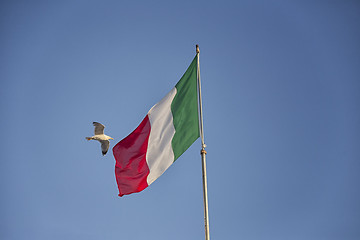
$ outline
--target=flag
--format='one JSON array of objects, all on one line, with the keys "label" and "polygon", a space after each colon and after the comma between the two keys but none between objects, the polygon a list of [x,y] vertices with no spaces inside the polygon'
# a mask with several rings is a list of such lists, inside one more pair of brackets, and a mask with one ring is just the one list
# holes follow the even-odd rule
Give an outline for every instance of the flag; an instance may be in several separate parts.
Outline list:
[{"label": "flag", "polygon": [[182,155],[192,144],[199,136],[198,98],[197,91],[197,54],[182,77],[172,90],[159,102],[153,106],[137,128],[125,138],[116,144],[113,148],[113,153],[116,161],[115,168],[115,174],[120,196],[142,191],[152,183],[166,171],[170,165]]}]

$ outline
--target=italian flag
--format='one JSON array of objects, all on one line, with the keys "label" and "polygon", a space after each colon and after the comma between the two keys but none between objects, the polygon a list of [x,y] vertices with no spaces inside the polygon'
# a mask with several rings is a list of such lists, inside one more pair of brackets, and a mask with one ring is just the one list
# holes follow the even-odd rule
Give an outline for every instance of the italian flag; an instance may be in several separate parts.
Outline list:
[{"label": "italian flag", "polygon": [[198,55],[196,55],[189,67],[177,84],[162,100],[152,107],[140,124],[135,130],[113,147],[113,153],[116,161],[115,168],[115,174],[118,186],[120,197],[124,195],[142,191],[152,183],[166,171],[171,164],[175,162],[192,144],[199,136],[198,104],[197,85],[197,62]]}]

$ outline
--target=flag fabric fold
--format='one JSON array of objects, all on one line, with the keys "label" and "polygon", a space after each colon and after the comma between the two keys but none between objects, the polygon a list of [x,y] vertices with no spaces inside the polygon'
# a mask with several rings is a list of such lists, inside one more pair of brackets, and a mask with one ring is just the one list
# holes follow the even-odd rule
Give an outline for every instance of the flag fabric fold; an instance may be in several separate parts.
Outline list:
[{"label": "flag fabric fold", "polygon": [[182,77],[172,90],[159,102],[153,106],[137,128],[131,133],[113,147],[113,153],[116,161],[115,168],[115,174],[120,196],[133,193],[139,192],[146,188],[165,172],[171,164],[181,156],[192,144],[199,136],[198,102],[197,87],[197,55],[192,62]]}]

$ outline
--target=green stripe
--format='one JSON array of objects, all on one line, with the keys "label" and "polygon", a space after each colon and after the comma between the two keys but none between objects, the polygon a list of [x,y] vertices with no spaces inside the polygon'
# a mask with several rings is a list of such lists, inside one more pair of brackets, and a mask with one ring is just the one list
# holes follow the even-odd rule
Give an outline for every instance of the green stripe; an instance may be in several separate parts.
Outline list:
[{"label": "green stripe", "polygon": [[198,103],[197,88],[197,55],[195,57],[187,70],[179,81],[176,85],[177,93],[175,96],[171,105],[171,109],[173,117],[173,122],[175,130],[175,134],[172,141],[172,146],[174,154],[174,161],[186,151],[199,136],[199,131],[198,108],[197,101]]}]

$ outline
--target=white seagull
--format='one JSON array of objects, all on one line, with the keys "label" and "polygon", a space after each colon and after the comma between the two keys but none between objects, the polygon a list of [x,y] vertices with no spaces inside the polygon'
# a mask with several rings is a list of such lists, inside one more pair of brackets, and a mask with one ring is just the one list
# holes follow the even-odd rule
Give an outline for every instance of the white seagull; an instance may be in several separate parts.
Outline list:
[{"label": "white seagull", "polygon": [[103,156],[104,155],[106,154],[109,148],[109,144],[110,144],[109,140],[113,138],[104,134],[104,130],[105,126],[100,123],[97,122],[93,122],[94,127],[95,125],[95,131],[94,129],[95,135],[91,137],[86,137],[87,140],[96,140],[100,142],[101,144],[101,148]]}]

